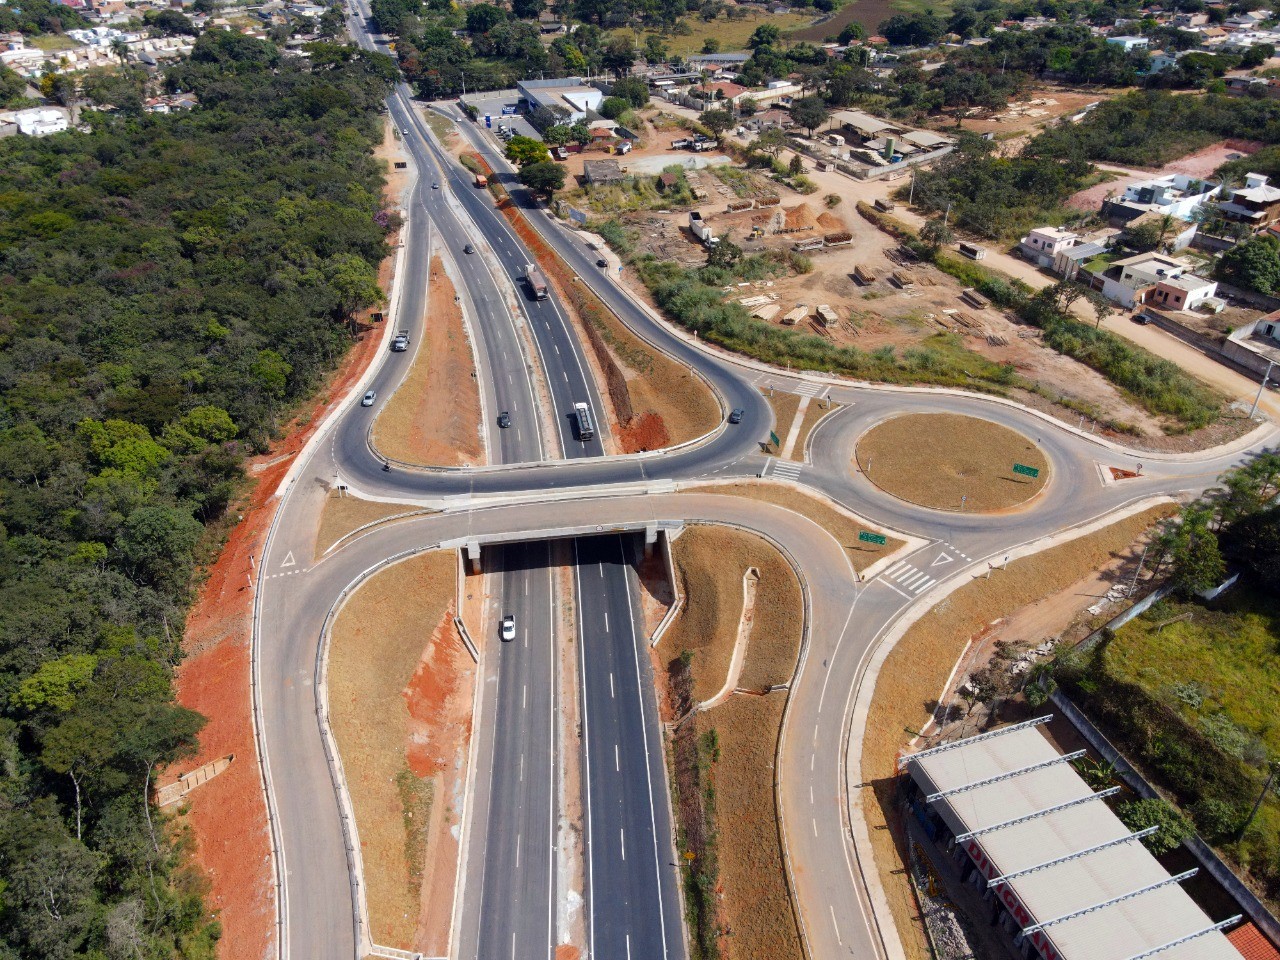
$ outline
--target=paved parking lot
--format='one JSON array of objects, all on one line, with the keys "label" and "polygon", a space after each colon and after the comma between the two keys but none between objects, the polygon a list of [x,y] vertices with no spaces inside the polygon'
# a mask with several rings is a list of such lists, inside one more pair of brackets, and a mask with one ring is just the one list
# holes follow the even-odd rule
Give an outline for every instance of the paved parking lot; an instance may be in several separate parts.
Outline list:
[{"label": "paved parking lot", "polygon": [[490,116],[492,125],[489,129],[496,130],[500,124],[510,126],[516,134],[542,139],[537,132],[522,115],[503,115],[503,108],[515,108],[519,99],[515,91],[504,91],[466,96],[464,102],[475,107],[478,113],[480,127],[485,125],[485,114]]}]

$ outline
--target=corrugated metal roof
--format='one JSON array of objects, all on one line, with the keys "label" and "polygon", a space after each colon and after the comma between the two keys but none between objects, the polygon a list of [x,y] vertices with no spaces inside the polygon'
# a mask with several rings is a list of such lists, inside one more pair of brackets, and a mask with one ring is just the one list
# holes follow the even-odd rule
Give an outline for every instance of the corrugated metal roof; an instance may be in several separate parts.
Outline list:
[{"label": "corrugated metal roof", "polygon": [[[1128,830],[1102,801],[1086,802],[1035,815],[1094,793],[1068,762],[1050,763],[1061,755],[1035,727],[1026,727],[960,742],[938,752],[903,759],[924,795],[945,794],[931,804],[956,836],[978,832],[962,844],[988,881],[1018,873],[995,889],[1024,929],[1039,924],[1050,924],[1031,936],[1043,955],[1069,960],[1125,960],[1213,926],[1212,921],[1176,883],[1133,896],[1129,896],[1169,878],[1169,874],[1138,840],[1091,849],[1130,835]],[[1158,960],[1241,960],[1223,933],[1213,932],[1161,952]],[[1003,779],[974,787],[997,776]]]}]

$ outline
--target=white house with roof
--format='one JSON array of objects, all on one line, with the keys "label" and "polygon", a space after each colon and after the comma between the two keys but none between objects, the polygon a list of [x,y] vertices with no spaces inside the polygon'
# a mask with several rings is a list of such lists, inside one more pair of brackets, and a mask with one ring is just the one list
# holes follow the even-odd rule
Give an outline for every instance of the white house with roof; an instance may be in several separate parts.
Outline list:
[{"label": "white house with roof", "polygon": [[62,110],[48,107],[39,107],[17,111],[13,116],[19,133],[27,136],[40,137],[66,131],[69,127],[66,113]]},{"label": "white house with roof", "polygon": [[1180,173],[1176,173],[1137,182],[1127,186],[1121,196],[1104,201],[1102,213],[1111,222],[1126,223],[1150,212],[1177,217],[1183,220],[1191,220],[1198,209],[1221,192],[1221,184]]},{"label": "white house with roof", "polygon": [[1057,227],[1047,226],[1032,229],[1019,243],[1019,251],[1024,258],[1042,268],[1047,268],[1053,265],[1059,253],[1080,243],[1082,237],[1077,233]]},{"label": "white house with roof", "polygon": [[1127,53],[1136,51],[1145,50],[1149,47],[1149,39],[1143,36],[1127,35],[1120,36],[1110,36],[1106,38],[1106,42],[1115,45],[1119,46]]},{"label": "white house with roof", "polygon": [[1195,275],[1186,261],[1162,253],[1148,252],[1112,261],[1103,268],[1090,273],[1090,286],[1123,307],[1130,308],[1140,304],[1147,304],[1170,311],[1191,310],[1213,297],[1216,293],[1217,283]]}]

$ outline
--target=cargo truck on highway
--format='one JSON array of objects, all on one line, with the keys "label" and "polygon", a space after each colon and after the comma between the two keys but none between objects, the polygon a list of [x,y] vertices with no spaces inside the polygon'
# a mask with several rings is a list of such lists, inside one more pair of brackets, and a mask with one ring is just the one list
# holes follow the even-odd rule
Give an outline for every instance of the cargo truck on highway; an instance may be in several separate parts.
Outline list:
[{"label": "cargo truck on highway", "polygon": [[533,264],[526,264],[524,278],[533,297],[538,300],[547,299],[548,295],[548,286],[545,278],[540,269]]},{"label": "cargo truck on highway", "polygon": [[488,183],[487,177],[483,174],[477,173],[474,179],[474,187],[481,188],[487,187]]}]

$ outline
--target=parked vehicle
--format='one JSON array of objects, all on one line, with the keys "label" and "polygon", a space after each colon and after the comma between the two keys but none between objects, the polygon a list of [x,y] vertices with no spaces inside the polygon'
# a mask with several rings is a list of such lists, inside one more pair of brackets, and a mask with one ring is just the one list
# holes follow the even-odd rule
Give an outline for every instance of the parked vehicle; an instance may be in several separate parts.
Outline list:
[{"label": "parked vehicle", "polygon": [[693,142],[690,138],[680,138],[672,141],[670,145],[670,149],[686,149],[692,146]]},{"label": "parked vehicle", "polygon": [[975,261],[985,258],[986,254],[985,248],[979,245],[961,241],[958,245],[958,249],[961,254]]},{"label": "parked vehicle", "polygon": [[398,332],[393,340],[391,347],[392,352],[404,352],[408,349],[410,342],[409,329],[403,329]]},{"label": "parked vehicle", "polygon": [[895,205],[892,201],[884,199],[876,199],[873,205],[876,209],[885,212],[889,212],[895,210]]},{"label": "parked vehicle", "polygon": [[579,440],[586,441],[594,438],[594,426],[589,404],[579,402],[574,405],[574,414],[577,436]]},{"label": "parked vehicle", "polygon": [[524,278],[533,297],[539,300],[547,299],[549,293],[546,279],[538,267],[533,264],[526,264]]},{"label": "parked vehicle", "polygon": [[1139,325],[1147,325],[1152,322],[1149,316],[1144,313],[1140,312],[1135,314],[1131,317],[1131,321]]},{"label": "parked vehicle", "polygon": [[371,407],[375,401],[376,397],[376,392],[370,389],[363,397],[361,403],[361,407]]}]

